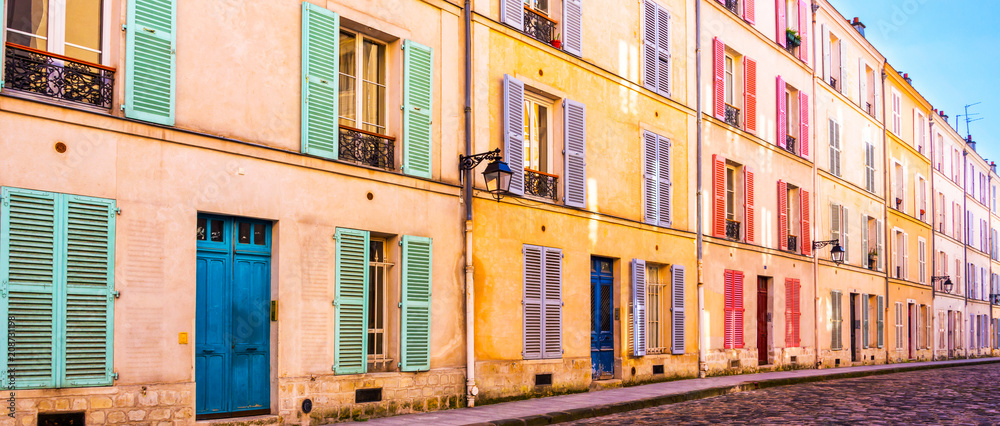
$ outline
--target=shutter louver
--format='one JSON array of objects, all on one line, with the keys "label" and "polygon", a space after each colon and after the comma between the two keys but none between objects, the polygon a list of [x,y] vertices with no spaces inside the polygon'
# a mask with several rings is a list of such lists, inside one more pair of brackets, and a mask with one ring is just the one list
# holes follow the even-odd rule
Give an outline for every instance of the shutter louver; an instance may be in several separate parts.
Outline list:
[{"label": "shutter louver", "polygon": [[821,24],[820,27],[821,36],[820,37],[821,41],[822,57],[823,62],[822,67],[822,76],[825,83],[830,84],[830,77],[832,77],[831,71],[832,65],[830,39],[830,33],[826,31],[825,24]]},{"label": "shutter louver", "polygon": [[877,302],[876,304],[877,314],[876,312],[877,320],[877,348],[882,348],[884,345],[884,310],[885,312],[884,297],[880,295],[876,297]]},{"label": "shutter louver", "polygon": [[582,0],[564,0],[563,5],[563,50],[571,54],[578,56],[582,56],[582,27],[583,23],[582,10]]},{"label": "shutter louver", "polygon": [[776,0],[776,41],[782,48],[786,47],[787,40],[786,35],[787,24],[786,17],[785,0]]},{"label": "shutter louver", "polygon": [[808,65],[809,61],[808,51],[809,41],[808,43],[809,26],[812,20],[808,10],[808,6],[806,0],[798,0],[798,21],[799,33],[801,40],[798,53],[800,59]]},{"label": "shutter louver", "polygon": [[502,23],[512,26],[520,31],[524,31],[524,4],[523,0],[501,0],[500,17]]},{"label": "shutter louver", "polygon": [[788,250],[788,213],[787,190],[787,185],[784,181],[778,180],[778,192],[777,196],[778,204],[778,246],[780,250]]},{"label": "shutter louver", "polygon": [[401,331],[400,370],[405,371],[425,371],[430,369],[431,312],[433,253],[433,242],[431,238],[403,235],[402,240]]},{"label": "shutter louver", "polygon": [[125,93],[124,105],[126,117],[169,126],[174,125],[176,55],[175,51],[176,39],[176,0],[132,0],[127,4]]},{"label": "shutter louver", "polygon": [[746,242],[751,243],[755,243],[755,193],[754,174],[752,170],[749,166],[744,166],[745,215],[745,220],[744,229]]},{"label": "shutter louver", "polygon": [[367,362],[367,310],[369,271],[369,233],[366,231],[338,228],[336,232],[336,270],[335,274],[336,284],[335,294],[336,318],[336,327],[335,374],[360,374],[366,372]]},{"label": "shutter louver", "polygon": [[[516,195],[524,195],[524,142],[525,138],[524,131],[524,86],[521,81],[509,75],[504,75],[504,113],[503,117],[504,135],[504,152],[508,165],[511,169],[512,173],[510,180],[509,192]],[[519,11],[522,7],[520,1],[516,1]],[[509,0],[505,0],[508,4]]]},{"label": "shutter louver", "polygon": [[810,119],[809,117],[811,105],[809,102],[809,96],[804,92],[799,92],[799,102],[800,112],[799,116],[800,120],[799,132],[800,154],[803,158],[808,158],[810,155]]},{"label": "shutter louver", "polygon": [[670,45],[670,15],[664,8],[657,6],[657,39],[658,59],[657,92],[666,97],[670,97],[670,78],[671,72],[670,65],[672,61]]},{"label": "shutter louver", "polygon": [[562,358],[562,300],[561,296],[562,276],[562,250],[545,247],[544,252],[544,324],[543,357],[548,358]]},{"label": "shutter louver", "polygon": [[523,355],[524,359],[542,359],[543,339],[543,291],[544,287],[543,276],[544,259],[542,247],[526,245],[523,247],[524,265],[524,294],[523,298],[524,320],[524,344]]},{"label": "shutter louver", "polygon": [[[866,104],[867,102],[867,82],[866,64],[863,58],[859,58],[859,72],[858,76],[859,90],[859,106],[867,113],[871,113]],[[898,136],[898,132],[895,132]]]},{"label": "shutter louver", "polygon": [[671,144],[669,139],[662,137],[658,137],[658,174],[657,178],[658,182],[658,203],[659,225],[665,227],[672,227],[672,192],[671,169],[671,157],[670,152]]},{"label": "shutter louver", "polygon": [[755,0],[743,0],[743,17],[745,21],[752,25],[755,24]]},{"label": "shutter louver", "polygon": [[646,266],[645,261],[637,259],[633,259],[632,264],[632,281],[633,311],[632,315],[633,325],[633,338],[634,346],[633,354],[636,356],[645,356],[647,343],[646,338]]},{"label": "shutter louver", "polygon": [[831,292],[831,310],[832,308],[831,321],[832,328],[831,335],[831,350],[842,350],[842,328],[841,293],[835,290]]},{"label": "shutter louver", "polygon": [[850,241],[849,237],[850,233],[849,219],[850,215],[849,208],[843,205],[841,214],[842,222],[842,233],[841,244],[844,251],[844,259],[845,263],[849,263],[850,259]]},{"label": "shutter louver", "polygon": [[585,155],[586,143],[586,121],[585,106],[581,103],[565,99],[564,104],[565,146],[565,205],[574,207],[586,208],[586,159]]},{"label": "shutter louver", "polygon": [[643,29],[644,33],[643,42],[644,79],[643,83],[645,88],[655,92],[657,91],[659,66],[658,65],[657,40],[658,27],[657,24],[657,15],[658,5],[651,0],[646,0],[644,4]]},{"label": "shutter louver", "polygon": [[878,254],[878,267],[881,272],[884,268],[884,264],[885,259],[884,252],[884,229],[882,221],[878,220],[876,223],[877,240]]},{"label": "shutter louver", "polygon": [[717,37],[713,39],[713,57],[714,101],[714,115],[716,119],[724,120],[725,116],[725,72],[724,68],[725,56],[725,44]]},{"label": "shutter louver", "polygon": [[338,123],[339,105],[339,15],[322,7],[303,1],[302,48],[302,105],[301,148],[303,153],[333,159],[338,158],[339,127]]},{"label": "shutter louver", "polygon": [[742,271],[737,271],[734,275],[734,290],[733,294],[734,304],[734,342],[737,348],[742,348],[745,346],[744,335],[744,275]]},{"label": "shutter louver", "polygon": [[831,240],[843,241],[841,238],[841,206],[835,203],[831,203],[830,207],[831,233]]},{"label": "shutter louver", "polygon": [[725,158],[713,153],[713,158],[712,162],[713,166],[712,172],[713,178],[713,235],[720,238],[726,238],[726,205],[725,170],[726,172]]},{"label": "shutter louver", "polygon": [[809,192],[800,188],[801,210],[800,214],[801,218],[801,235],[802,239],[801,246],[801,252],[803,255],[812,256],[811,224],[810,217],[811,217],[810,196]]},{"label": "shutter louver", "polygon": [[782,78],[779,75],[776,79],[776,94],[777,116],[777,123],[776,121],[777,130],[776,135],[777,139],[776,144],[781,148],[786,148],[787,136],[787,112],[785,84]]},{"label": "shutter louver", "polygon": [[432,175],[432,150],[433,72],[433,52],[431,48],[409,40],[404,40],[404,53],[403,128],[403,172],[409,175],[430,179]]},{"label": "shutter louver", "polygon": [[747,131],[753,132],[757,131],[757,117],[756,110],[757,90],[756,81],[757,81],[756,70],[757,62],[749,57],[744,57],[744,89],[745,93],[744,98],[744,107],[745,111],[744,118],[745,127]]},{"label": "shutter louver", "polygon": [[672,317],[671,330],[672,340],[671,344],[672,354],[681,355],[685,353],[685,328],[686,324],[685,309],[685,270],[684,266],[674,264],[671,268],[671,311]]},{"label": "shutter louver", "polygon": [[659,212],[660,198],[658,192],[659,188],[658,181],[658,170],[659,166],[658,153],[658,143],[659,137],[655,134],[648,131],[643,131],[644,157],[644,171],[643,175],[644,193],[644,215],[645,223],[653,225],[657,225],[659,220]]},{"label": "shutter louver", "polygon": [[862,336],[862,348],[868,348],[870,340],[869,314],[870,304],[868,294],[862,294],[861,297],[860,303],[862,322],[860,331]]},{"label": "shutter louver", "polygon": [[785,347],[795,347],[794,341],[793,308],[794,298],[793,294],[794,290],[794,280],[790,279],[785,279],[785,329],[786,333],[785,338]]},{"label": "shutter louver", "polygon": [[724,271],[724,348],[729,349],[734,348],[735,308],[734,293],[735,271],[729,270]]}]

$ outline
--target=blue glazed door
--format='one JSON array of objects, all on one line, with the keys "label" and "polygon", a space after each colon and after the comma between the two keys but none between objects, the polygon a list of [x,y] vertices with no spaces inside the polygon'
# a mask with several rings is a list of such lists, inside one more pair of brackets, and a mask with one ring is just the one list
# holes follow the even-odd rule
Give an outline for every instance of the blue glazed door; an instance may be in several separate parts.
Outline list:
[{"label": "blue glazed door", "polygon": [[196,394],[197,414],[202,418],[269,412],[269,363],[270,241],[270,224],[258,221],[202,215],[198,217],[196,361]]},{"label": "blue glazed door", "polygon": [[603,258],[593,258],[591,274],[592,298],[592,327],[591,340],[593,379],[606,379],[614,376],[614,355],[613,310],[613,285],[612,260]]}]

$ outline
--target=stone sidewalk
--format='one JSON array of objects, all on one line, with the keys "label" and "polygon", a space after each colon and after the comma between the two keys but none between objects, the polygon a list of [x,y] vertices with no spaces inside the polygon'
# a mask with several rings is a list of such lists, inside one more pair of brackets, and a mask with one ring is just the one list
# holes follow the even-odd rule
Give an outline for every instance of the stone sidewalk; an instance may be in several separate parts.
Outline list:
[{"label": "stone sidewalk", "polygon": [[477,407],[397,416],[370,420],[364,423],[375,425],[401,425],[432,424],[436,426],[479,424],[503,425],[546,424],[589,418],[673,403],[756,389],[793,384],[918,370],[990,363],[1000,363],[1000,358],[979,358],[977,359],[908,363],[839,368],[817,370],[813,369],[681,380],[592,392],[531,399]]}]

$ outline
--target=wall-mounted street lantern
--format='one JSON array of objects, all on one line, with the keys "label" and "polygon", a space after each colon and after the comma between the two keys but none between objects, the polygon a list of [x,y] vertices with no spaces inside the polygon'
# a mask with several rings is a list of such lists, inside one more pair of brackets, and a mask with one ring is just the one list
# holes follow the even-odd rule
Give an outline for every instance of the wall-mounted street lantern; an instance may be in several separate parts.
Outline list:
[{"label": "wall-mounted street lantern", "polygon": [[[498,202],[504,195],[508,193],[512,174],[513,174],[507,163],[503,162],[499,147],[495,150],[484,153],[460,157],[460,170],[465,171],[472,170],[485,160],[491,160],[483,174],[487,190]],[[472,181],[467,184],[472,185]]]},{"label": "wall-mounted street lantern", "polygon": [[841,246],[838,239],[833,240],[823,241],[815,241],[812,246],[814,250],[819,249],[828,245],[833,245],[831,252],[831,260],[838,265],[842,264],[844,261],[845,252]]},{"label": "wall-mounted street lantern", "polygon": [[949,276],[931,276],[932,283],[942,282],[942,290],[947,293],[950,293],[953,288],[953,283]]}]

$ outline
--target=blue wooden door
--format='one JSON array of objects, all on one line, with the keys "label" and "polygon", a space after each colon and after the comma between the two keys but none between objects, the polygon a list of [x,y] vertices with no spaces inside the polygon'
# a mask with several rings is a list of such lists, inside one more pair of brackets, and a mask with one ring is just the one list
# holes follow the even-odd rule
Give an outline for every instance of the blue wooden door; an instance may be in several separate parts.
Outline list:
[{"label": "blue wooden door", "polygon": [[207,416],[269,411],[270,359],[269,355],[270,247],[270,225],[264,222],[204,215],[200,215],[198,221],[196,351],[196,400],[198,416]]},{"label": "blue wooden door", "polygon": [[612,315],[613,317],[613,285],[612,260],[603,258],[593,258],[591,274],[592,298],[592,323],[591,344],[593,377],[597,379],[614,377],[614,337]]}]

